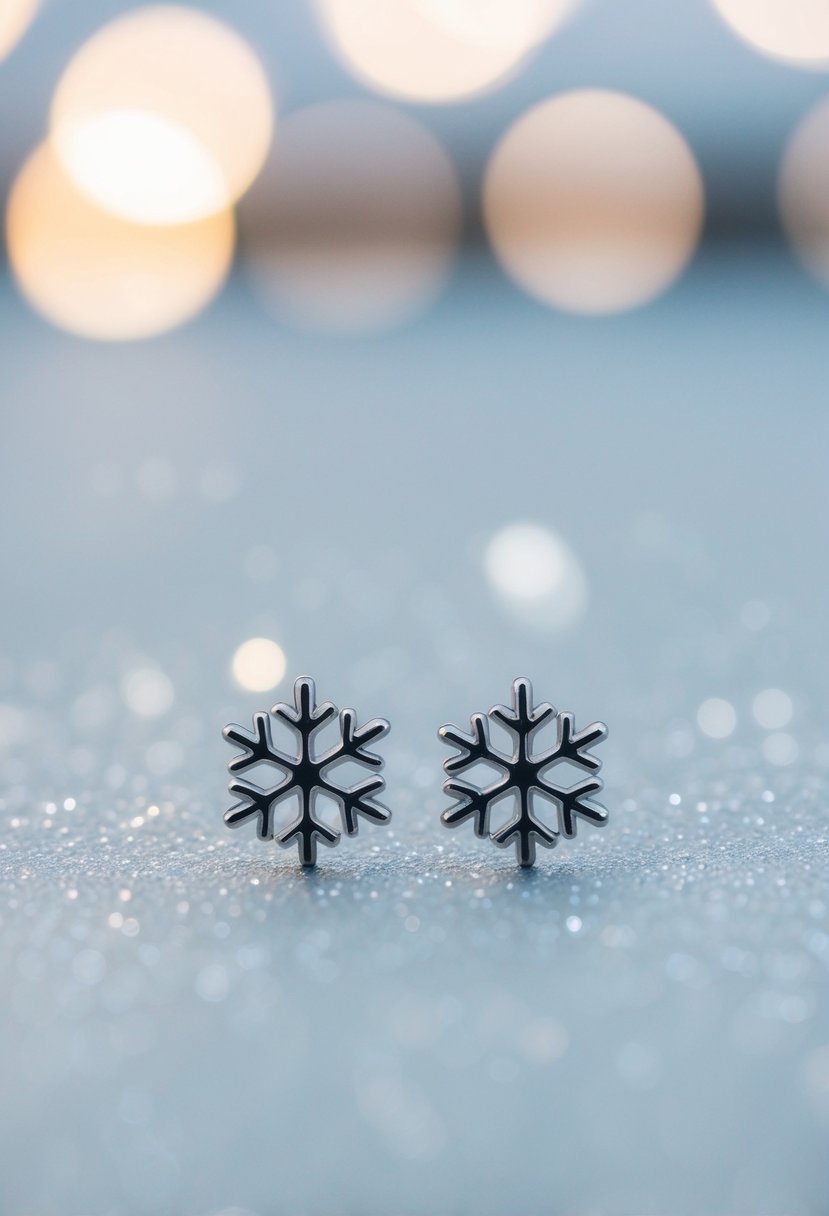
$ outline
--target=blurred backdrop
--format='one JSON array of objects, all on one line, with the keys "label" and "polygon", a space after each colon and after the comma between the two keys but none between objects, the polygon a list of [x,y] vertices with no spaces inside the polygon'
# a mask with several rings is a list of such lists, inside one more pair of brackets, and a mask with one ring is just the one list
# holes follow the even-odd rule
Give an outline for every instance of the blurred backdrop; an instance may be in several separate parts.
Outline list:
[{"label": "blurred backdrop", "polygon": [[[1,1209],[13,1216],[444,1214],[824,1216],[829,1105],[827,617],[826,356],[829,327],[829,7],[814,0],[302,0],[165,6],[62,0],[0,0],[0,190],[6,211],[0,279],[0,864]],[[391,719],[387,793],[394,820],[323,856],[314,875],[246,832],[227,833],[223,725],[289,696],[293,677],[308,671],[322,696]],[[439,726],[506,699],[512,678],[526,673],[540,698],[611,726],[605,761],[609,826],[542,855],[532,875],[464,830],[443,831]]]},{"label": "blurred backdrop", "polygon": [[522,0],[508,9],[493,0],[421,0],[385,5],[347,0],[274,7],[249,0],[232,14],[221,9],[89,3],[81,13],[66,4],[9,0],[4,7],[0,179],[8,196],[6,255],[19,291],[33,308],[63,330],[94,340],[142,339],[174,329],[209,307],[235,267],[257,307],[277,322],[319,331],[375,331],[410,322],[435,305],[478,252],[542,305],[577,314],[615,313],[647,303],[675,285],[703,242],[726,252],[755,241],[786,249],[816,278],[825,279],[825,185],[821,156],[828,123],[825,88],[829,20],[820,4],[715,2],[610,6],[591,0]]}]

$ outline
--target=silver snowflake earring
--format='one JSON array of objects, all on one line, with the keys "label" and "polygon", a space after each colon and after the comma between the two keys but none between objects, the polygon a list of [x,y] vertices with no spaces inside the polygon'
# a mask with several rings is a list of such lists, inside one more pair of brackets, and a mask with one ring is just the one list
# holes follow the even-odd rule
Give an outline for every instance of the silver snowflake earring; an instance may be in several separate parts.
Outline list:
[{"label": "silver snowflake earring", "polygon": [[[261,840],[275,839],[284,848],[296,843],[302,866],[315,866],[318,840],[328,846],[336,846],[342,835],[317,816],[316,806],[319,796],[337,803],[344,832],[349,836],[357,834],[359,815],[374,823],[388,823],[392,814],[372,798],[385,788],[384,777],[376,775],[353,787],[343,787],[329,771],[340,762],[351,761],[379,771],[384,765],[381,757],[365,749],[370,743],[389,733],[389,722],[377,717],[358,728],[356,711],[347,708],[339,712],[339,740],[319,756],[314,749],[314,735],[337,715],[337,708],[329,701],[317,707],[314,681],[304,675],[294,683],[294,706],[279,702],[271,711],[254,713],[252,733],[237,725],[229,725],[222,730],[226,740],[245,749],[227,764],[231,775],[262,763],[273,764],[285,772],[284,780],[269,790],[243,780],[231,780],[228,789],[244,799],[225,813],[224,820],[229,828],[237,828],[250,819],[257,819],[257,834]],[[273,744],[271,715],[286,724],[296,735],[296,757],[285,754]],[[281,830],[275,831],[274,816],[277,805],[292,796],[299,799],[298,817]]]},{"label": "silver snowflake earring", "polygon": [[[476,713],[470,717],[470,735],[451,725],[441,726],[438,737],[459,750],[459,754],[446,760],[443,767],[450,778],[443,785],[444,792],[458,796],[461,800],[441,815],[444,826],[453,827],[471,818],[477,837],[489,836],[495,844],[506,848],[514,840],[517,859],[523,868],[534,865],[537,843],[549,849],[557,845],[560,835],[570,840],[576,836],[578,816],[599,827],[608,821],[608,811],[588,799],[604,786],[597,776],[568,788],[544,772],[565,762],[595,774],[602,765],[589,750],[607,736],[607,727],[598,721],[575,733],[573,714],[557,711],[547,702],[533,709],[533,694],[530,680],[522,677],[512,682],[513,708],[497,705],[486,714]],[[463,781],[451,780],[451,776],[471,769],[481,762],[501,768],[503,775],[483,789]],[[490,833],[490,817],[492,805],[511,794],[515,795],[516,811],[503,826]],[[557,730],[556,742],[547,750],[535,755],[532,745],[535,732],[554,716]],[[515,739],[515,750],[508,755],[492,744],[489,731],[490,718],[501,724]],[[557,806],[557,830],[553,830],[538,817],[534,802],[538,798]]]}]

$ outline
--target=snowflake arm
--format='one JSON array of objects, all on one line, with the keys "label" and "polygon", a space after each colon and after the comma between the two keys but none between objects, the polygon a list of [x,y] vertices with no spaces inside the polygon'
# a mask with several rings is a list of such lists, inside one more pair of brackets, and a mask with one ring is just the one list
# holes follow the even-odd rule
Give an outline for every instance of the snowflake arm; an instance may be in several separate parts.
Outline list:
[{"label": "snowflake arm", "polygon": [[[598,773],[602,762],[589,750],[607,736],[607,727],[601,722],[592,723],[579,732],[575,731],[573,714],[561,712],[557,716],[557,738],[552,748],[537,759],[538,786],[546,796],[556,802],[558,809],[559,830],[566,839],[574,839],[577,831],[577,816],[599,827],[607,823],[608,813],[602,806],[590,800],[590,795],[601,790],[604,784],[596,776],[568,789],[556,784],[554,779],[555,765],[560,762],[566,762],[592,773]],[[552,770],[549,776],[545,774],[545,770]]]},{"label": "snowflake arm", "polygon": [[291,793],[292,781],[289,776],[279,784],[270,790],[264,790],[246,781],[238,780],[231,782],[228,788],[230,792],[239,796],[244,800],[229,809],[223,817],[227,826],[236,829],[255,816],[257,817],[257,835],[262,840],[270,840],[274,837],[273,820],[275,809],[279,802]]},{"label": "snowflake arm", "polygon": [[[224,820],[228,827],[237,828],[252,818],[257,818],[257,834],[261,840],[273,839],[273,815],[278,802],[289,793],[291,780],[289,776],[272,789],[264,790],[246,781],[236,780],[229,785],[229,791],[241,797],[243,801],[234,805],[225,813]],[[229,762],[228,768],[231,773],[243,771],[256,764],[263,763],[274,763],[286,771],[290,769],[291,759],[278,750],[273,743],[270,718],[266,713],[259,712],[253,715],[253,731],[249,732],[239,725],[231,724],[224,728],[223,737],[232,744],[242,747],[243,751]]]},{"label": "snowflake arm", "polygon": [[444,792],[460,797],[461,801],[442,813],[441,819],[445,826],[454,827],[468,819],[472,818],[474,832],[479,838],[489,835],[490,813],[495,794],[504,784],[502,780],[497,787],[493,786],[480,790],[470,784],[460,781],[446,781],[443,786]]},{"label": "snowflake arm", "polygon": [[608,819],[608,814],[605,808],[589,800],[590,794],[597,792],[602,788],[602,782],[597,779],[588,779],[569,789],[561,789],[540,779],[539,784],[544,793],[558,804],[559,827],[561,834],[568,839],[574,839],[577,833],[576,816],[580,816],[598,827],[604,826]]},{"label": "snowflake arm", "polygon": [[309,677],[300,677],[294,683],[294,705],[279,703],[273,707],[272,713],[281,719],[293,729],[304,752],[308,750],[308,746],[314,734],[326,724],[336,713],[336,707],[329,701],[320,706],[316,706],[316,693],[314,680]]},{"label": "snowflake arm", "polygon": [[535,814],[533,810],[530,790],[520,790],[519,795],[519,805],[515,815],[504,827],[492,835],[493,842],[500,847],[508,847],[511,842],[515,842],[517,859],[522,867],[531,867],[536,861],[536,844],[540,843],[542,847],[553,848],[558,842],[558,833],[545,825]]},{"label": "snowflake arm", "polygon": [[294,704],[279,703],[272,708],[273,715],[286,723],[297,738],[297,759],[289,759],[290,779],[283,796],[295,793],[300,801],[297,818],[275,836],[276,843],[284,848],[296,843],[302,865],[310,867],[316,864],[318,841],[332,848],[340,841],[340,833],[331,828],[315,814],[317,798],[316,794],[321,785],[319,763],[314,761],[312,751],[314,735],[336,715],[336,709],[330,701],[317,707],[315,683],[310,677],[300,677],[294,683]]},{"label": "snowflake arm", "polygon": [[387,808],[371,797],[384,788],[384,780],[380,777],[369,779],[353,788],[345,790],[340,789],[332,790],[326,788],[339,804],[344,828],[347,835],[352,836],[357,834],[359,825],[357,816],[360,815],[377,824],[387,823],[391,816]]},{"label": "snowflake arm", "polygon": [[517,797],[516,813],[501,829],[492,835],[493,842],[500,847],[507,847],[514,841],[519,864],[524,868],[535,864],[537,843],[546,848],[553,848],[558,842],[558,833],[546,826],[536,814],[533,805],[533,790],[538,787],[537,776],[531,754],[533,736],[555,713],[553,706],[545,702],[533,709],[533,692],[531,682],[524,677],[513,682],[512,709],[502,705],[493,707],[490,714],[512,734],[516,741],[516,752],[512,759],[510,774]]},{"label": "snowflake arm", "polygon": [[533,692],[531,682],[525,678],[519,678],[513,682],[513,708],[500,705],[493,707],[490,711],[490,716],[500,722],[518,741],[520,754],[529,759],[529,748],[532,735],[556,712],[550,703],[543,703],[534,709],[532,707]]},{"label": "snowflake arm", "polygon": [[323,789],[339,803],[344,829],[347,835],[356,835],[359,827],[357,816],[361,815],[375,823],[387,823],[391,816],[387,809],[373,799],[372,795],[385,789],[385,780],[379,776],[371,777],[354,787],[345,789],[328,780],[327,771],[343,761],[351,760],[371,768],[382,768],[382,758],[377,754],[366,750],[367,746],[376,739],[384,737],[391,728],[386,720],[378,718],[372,719],[361,727],[357,727],[357,715],[353,709],[344,709],[340,715],[340,740],[321,758],[320,765]]},{"label": "snowflake arm", "polygon": [[300,811],[298,817],[274,838],[281,847],[287,847],[296,841],[301,864],[307,868],[316,865],[318,839],[331,848],[340,841],[340,833],[330,828],[314,815],[315,790],[306,791],[299,789]]},{"label": "snowflake arm", "polygon": [[489,835],[490,808],[501,793],[505,792],[509,782],[507,776],[510,759],[495,748],[490,739],[488,717],[477,712],[470,717],[471,732],[467,734],[450,724],[440,727],[439,734],[441,740],[458,749],[459,754],[446,760],[444,766],[447,774],[462,773],[479,762],[491,763],[505,770],[503,775],[482,791],[465,781],[448,780],[444,785],[444,791],[459,798],[459,802],[442,813],[441,819],[445,826],[453,827],[471,818],[475,834],[480,838]]},{"label": "snowflake arm", "polygon": [[344,709],[340,714],[340,739],[321,759],[321,768],[324,769],[340,761],[352,759],[373,768],[382,768],[383,761],[379,755],[366,750],[368,744],[386,735],[390,729],[388,721],[376,717],[358,728],[356,711],[352,709]]},{"label": "snowflake arm", "polygon": [[574,717],[571,713],[561,712],[557,715],[557,738],[555,744],[537,760],[540,770],[559,761],[568,761],[589,771],[597,772],[601,767],[601,760],[591,754],[590,750],[607,736],[607,728],[603,722],[594,722],[579,732],[575,732]]},{"label": "snowflake arm", "polygon": [[239,725],[233,724],[226,726],[223,731],[223,737],[228,741],[243,748],[243,752],[232,759],[227,766],[230,772],[242,771],[257,763],[266,762],[275,763],[286,769],[290,766],[290,759],[278,750],[273,743],[271,729],[271,721],[268,713],[258,712],[253,715],[253,731],[249,732]]},{"label": "snowflake arm", "polygon": [[509,758],[496,749],[491,742],[489,731],[489,721],[485,714],[476,713],[470,716],[471,732],[467,734],[450,724],[442,726],[439,731],[439,737],[448,744],[457,748],[460,754],[445,761],[444,768],[448,775],[461,772],[475,763],[481,761],[497,764],[504,768],[508,764]]}]

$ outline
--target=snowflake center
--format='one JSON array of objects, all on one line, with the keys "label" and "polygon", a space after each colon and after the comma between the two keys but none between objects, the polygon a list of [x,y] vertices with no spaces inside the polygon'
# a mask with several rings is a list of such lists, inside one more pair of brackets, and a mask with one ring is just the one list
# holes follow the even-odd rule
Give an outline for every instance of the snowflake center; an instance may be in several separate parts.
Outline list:
[{"label": "snowflake center", "polygon": [[[290,763],[290,768],[294,785],[308,792],[315,786],[325,786],[325,782],[321,775],[325,760],[316,760],[309,754],[302,754]],[[309,749],[302,749],[307,753]]]},{"label": "snowflake center", "polygon": [[509,775],[509,784],[520,792],[528,791],[535,783],[539,769],[539,764],[528,756],[526,747],[522,746],[513,758],[508,767]]}]

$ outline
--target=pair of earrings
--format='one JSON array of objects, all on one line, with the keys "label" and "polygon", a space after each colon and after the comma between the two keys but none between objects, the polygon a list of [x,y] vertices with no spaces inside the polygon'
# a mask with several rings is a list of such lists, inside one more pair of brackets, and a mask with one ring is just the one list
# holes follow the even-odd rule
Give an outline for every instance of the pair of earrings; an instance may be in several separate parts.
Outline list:
[{"label": "pair of earrings", "polygon": [[[597,774],[602,764],[590,750],[607,736],[607,727],[598,721],[576,732],[573,715],[545,703],[534,707],[532,685],[527,678],[517,678],[512,684],[512,706],[496,705],[486,714],[472,713],[469,734],[450,724],[440,728],[439,737],[458,751],[444,763],[444,791],[459,800],[441,815],[443,825],[451,828],[471,819],[475,834],[503,847],[515,846],[517,860],[523,868],[534,865],[537,845],[552,849],[561,837],[574,839],[579,818],[599,827],[607,823],[608,811],[590,799],[604,784]],[[315,866],[318,843],[335,847],[342,835],[316,814],[319,799],[335,802],[339,809],[344,834],[357,835],[360,817],[374,824],[389,823],[392,813],[374,799],[385,787],[382,758],[367,748],[389,732],[390,722],[377,717],[359,727],[354,709],[339,711],[337,740],[326,751],[315,750],[314,738],[338,713],[331,701],[318,706],[314,681],[305,675],[294,682],[294,704],[279,703],[269,712],[254,713],[252,732],[233,724],[224,728],[223,737],[244,750],[227,764],[232,776],[261,764],[277,765],[286,775],[276,786],[267,789],[244,779],[232,778],[228,790],[242,799],[223,816],[230,829],[255,819],[259,838],[288,847],[296,844],[302,866]],[[350,788],[336,778],[335,768],[348,760],[376,773]],[[289,755],[275,746],[271,732],[274,718],[286,724],[296,736],[296,755]],[[277,804],[291,797],[298,798],[299,815],[285,827],[276,831],[274,820]],[[490,830],[491,811],[496,802],[513,794],[515,812],[502,827]],[[556,782],[552,769],[566,762],[592,775],[570,787]],[[501,769],[501,775],[485,787],[455,777],[459,774],[469,774],[479,765]],[[532,737],[553,718],[557,737],[549,749],[536,754]],[[498,723],[512,736],[514,748],[509,754],[491,742],[490,721]],[[537,800],[557,806],[557,829],[551,828],[538,816]]]}]

